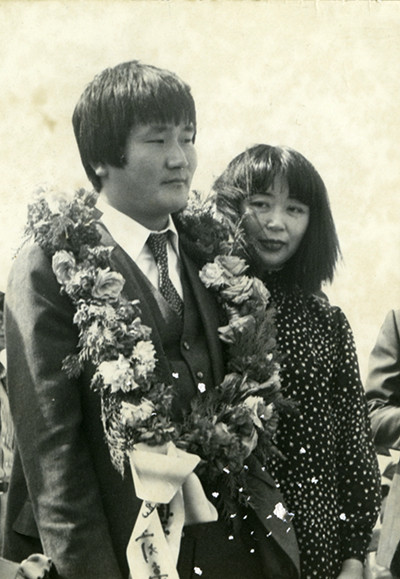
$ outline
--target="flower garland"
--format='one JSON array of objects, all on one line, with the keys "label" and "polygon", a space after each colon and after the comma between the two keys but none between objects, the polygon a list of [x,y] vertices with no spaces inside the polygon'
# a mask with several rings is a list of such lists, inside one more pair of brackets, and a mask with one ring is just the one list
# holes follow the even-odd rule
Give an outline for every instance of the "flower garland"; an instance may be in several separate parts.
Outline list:
[{"label": "flower garland", "polygon": [[173,386],[160,381],[157,376],[157,356],[151,337],[151,329],[142,323],[139,300],[126,300],[123,293],[124,279],[120,273],[112,270],[110,256],[113,248],[101,245],[96,208],[97,194],[80,189],[72,196],[42,189],[37,192],[37,198],[28,208],[26,235],[40,245],[52,261],[52,267],[62,292],[68,295],[75,308],[74,322],[79,330],[78,350],[64,359],[63,368],[71,378],[79,376],[88,361],[96,368],[90,385],[101,396],[102,420],[112,462],[120,473],[124,473],[129,452],[139,441],[156,446],[171,441],[184,450],[198,454],[202,460],[200,471],[212,486],[221,478],[230,495],[240,499],[248,455],[252,452],[263,461],[277,450],[273,441],[279,413],[288,411],[291,402],[284,399],[280,389],[279,356],[276,347],[273,309],[269,305],[269,294],[261,280],[246,275],[247,264],[239,255],[234,255],[235,245],[222,222],[215,219],[212,204],[201,202],[200,196],[195,194],[189,207],[179,216],[178,225],[181,235],[205,262],[200,273],[202,283],[216,293],[228,320],[219,331],[228,353],[227,373],[220,385],[208,390],[199,385],[199,393],[193,400],[191,410],[180,423],[173,421],[171,414]]}]

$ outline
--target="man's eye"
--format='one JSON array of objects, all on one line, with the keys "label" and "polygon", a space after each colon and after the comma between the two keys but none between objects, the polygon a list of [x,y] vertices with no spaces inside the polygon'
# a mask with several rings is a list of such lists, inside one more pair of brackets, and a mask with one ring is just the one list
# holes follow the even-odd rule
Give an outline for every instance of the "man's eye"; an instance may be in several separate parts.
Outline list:
[{"label": "man's eye", "polygon": [[189,135],[187,136],[182,136],[180,140],[181,143],[184,144],[193,144],[193,135]]},{"label": "man's eye", "polygon": [[151,143],[156,143],[163,144],[164,142],[164,140],[162,139],[151,139],[146,142]]}]

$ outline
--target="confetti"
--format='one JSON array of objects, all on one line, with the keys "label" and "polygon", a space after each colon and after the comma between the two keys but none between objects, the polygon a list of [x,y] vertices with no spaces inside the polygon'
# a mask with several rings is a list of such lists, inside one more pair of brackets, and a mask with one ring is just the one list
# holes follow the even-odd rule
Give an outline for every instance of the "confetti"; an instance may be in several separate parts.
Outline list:
[{"label": "confetti", "polygon": [[275,516],[283,521],[287,520],[286,519],[287,514],[288,514],[286,509],[282,503],[280,502],[276,504],[273,513]]}]

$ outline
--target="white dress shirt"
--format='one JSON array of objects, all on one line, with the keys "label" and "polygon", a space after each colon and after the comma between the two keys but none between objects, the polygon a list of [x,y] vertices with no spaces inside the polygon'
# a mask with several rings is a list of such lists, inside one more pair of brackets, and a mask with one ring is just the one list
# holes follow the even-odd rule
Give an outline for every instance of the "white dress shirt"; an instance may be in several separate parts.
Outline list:
[{"label": "white dress shirt", "polygon": [[[141,270],[143,274],[147,277],[154,287],[159,288],[158,281],[158,272],[154,257],[146,242],[150,233],[162,233],[159,231],[151,231],[125,214],[117,210],[108,204],[101,196],[97,202],[97,207],[102,213],[101,220],[104,224],[113,238],[124,250],[132,259]],[[179,248],[178,247],[178,235],[174,224],[170,216],[167,227],[162,232],[170,231],[171,233],[168,239],[167,248],[169,276],[179,295],[183,298],[182,286],[180,276]]]}]

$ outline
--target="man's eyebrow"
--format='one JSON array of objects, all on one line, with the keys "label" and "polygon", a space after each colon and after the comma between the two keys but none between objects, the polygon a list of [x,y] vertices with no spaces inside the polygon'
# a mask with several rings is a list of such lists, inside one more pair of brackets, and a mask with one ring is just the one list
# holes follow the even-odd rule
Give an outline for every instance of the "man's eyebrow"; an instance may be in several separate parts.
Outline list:
[{"label": "man's eyebrow", "polygon": [[167,130],[167,125],[157,124],[150,124],[149,127],[150,130],[157,132],[162,132]]},{"label": "man's eyebrow", "polygon": [[[168,129],[170,125],[166,124],[159,124],[153,123],[155,124],[150,124],[149,129],[158,132],[162,132],[168,130]],[[188,131],[194,131],[195,129],[193,123],[187,123],[183,128],[183,130]]]}]

